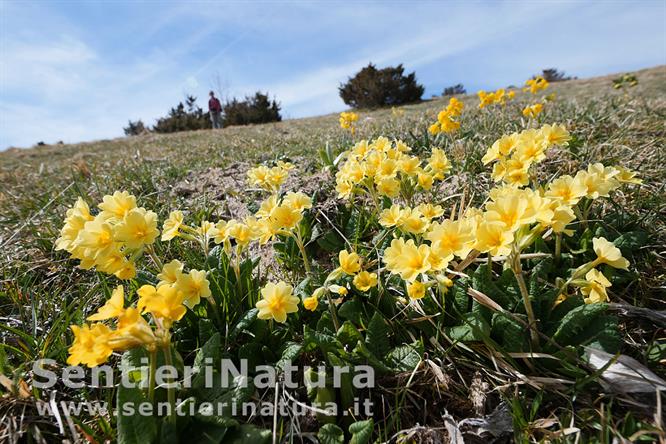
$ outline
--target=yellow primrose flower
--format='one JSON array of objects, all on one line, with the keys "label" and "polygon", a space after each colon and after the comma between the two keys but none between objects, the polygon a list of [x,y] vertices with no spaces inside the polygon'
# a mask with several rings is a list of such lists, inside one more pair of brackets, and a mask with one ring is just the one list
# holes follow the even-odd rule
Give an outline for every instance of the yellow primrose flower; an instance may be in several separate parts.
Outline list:
[{"label": "yellow primrose flower", "polygon": [[263,187],[267,181],[270,170],[265,166],[262,165],[251,169],[247,173],[248,179],[250,184],[258,186]]},{"label": "yellow primrose flower", "polygon": [[404,214],[400,222],[399,228],[404,231],[413,234],[419,234],[424,233],[427,229],[429,225],[429,220],[423,217],[418,209],[406,209]]},{"label": "yellow primrose flower", "polygon": [[473,248],[476,239],[474,227],[468,220],[461,220],[453,221],[448,219],[440,222],[433,223],[425,237],[431,241],[431,250],[440,256],[447,257],[455,255],[461,258],[465,258]]},{"label": "yellow primrose flower", "polygon": [[127,280],[134,279],[136,275],[136,269],[135,265],[132,261],[126,260],[123,264],[120,269],[117,270],[114,274],[118,279],[123,280]]},{"label": "yellow primrose flower", "polygon": [[585,278],[587,282],[584,286],[581,287],[581,292],[584,296],[585,304],[605,302],[609,300],[607,293],[606,288],[611,287],[611,284],[605,276],[600,271],[593,269],[586,274]]},{"label": "yellow primrose flower", "polygon": [[92,321],[100,321],[120,316],[124,311],[124,290],[122,285],[118,285],[113,292],[109,300],[94,314],[88,317],[87,320]]},{"label": "yellow primrose flower", "polygon": [[260,319],[273,319],[280,323],[286,322],[287,314],[297,312],[298,308],[299,298],[292,294],[293,288],[281,280],[278,284],[272,283],[268,283],[261,291],[262,299],[256,303],[256,307],[259,311],[257,317]]},{"label": "yellow primrose flower", "polygon": [[448,104],[446,108],[446,111],[450,114],[454,116],[459,116],[462,112],[464,108],[464,104],[461,101],[454,97],[451,97]]},{"label": "yellow primrose flower", "polygon": [[304,209],[308,209],[312,208],[312,199],[308,196],[301,192],[288,192],[282,202],[282,205],[285,205],[295,210],[299,211],[303,211]]},{"label": "yellow primrose flower", "polygon": [[229,220],[227,227],[227,232],[229,236],[236,240],[237,243],[242,246],[246,246],[251,241],[255,239],[256,234],[249,225],[233,220]]},{"label": "yellow primrose flower", "polygon": [[428,160],[428,166],[433,170],[431,171],[441,179],[446,174],[450,171],[451,165],[444,151],[437,148],[433,148],[430,156]]},{"label": "yellow primrose flower", "polygon": [[117,191],[110,195],[105,195],[103,198],[103,202],[98,205],[99,209],[102,210],[99,215],[102,219],[114,222],[117,222],[123,219],[128,212],[136,207],[136,197],[125,191]]},{"label": "yellow primrose flower", "polygon": [[339,269],[348,275],[354,275],[360,270],[361,266],[361,259],[359,255],[355,252],[351,252],[351,253],[346,250],[340,251],[338,256],[340,265]]},{"label": "yellow primrose flower", "polygon": [[356,275],[353,280],[353,284],[359,291],[366,292],[371,288],[377,286],[378,283],[377,274],[366,271],[362,271]]},{"label": "yellow primrose flower", "polygon": [[350,129],[352,134],[355,134],[354,122],[358,121],[358,114],[351,112],[340,112],[339,123],[341,128],[346,129]]},{"label": "yellow primrose flower", "polygon": [[94,220],[87,221],[76,240],[75,246],[91,250],[91,255],[94,257],[104,252],[105,249],[109,248],[113,248],[114,244],[113,233],[113,227],[98,215]]},{"label": "yellow primrose flower", "polygon": [[123,312],[118,318],[117,326],[117,330],[113,331],[111,336],[110,343],[114,350],[127,350],[135,347],[142,346],[149,348],[154,347],[157,340],[151,327],[143,317],[138,309],[130,307]]},{"label": "yellow primrose flower", "polygon": [[393,239],[390,246],[385,250],[383,259],[388,270],[395,274],[399,274],[403,279],[409,282],[413,282],[420,274],[428,272],[431,268],[431,264],[429,260],[430,248],[426,245],[420,245],[417,247],[412,239],[405,242],[403,238]]},{"label": "yellow primrose flower", "polygon": [[617,166],[614,168],[620,172],[614,178],[621,183],[638,184],[642,184],[642,180],[637,177],[637,172],[630,170],[620,166]]},{"label": "yellow primrose flower", "polygon": [[174,286],[183,296],[183,302],[189,309],[200,303],[200,298],[207,298],[211,296],[211,292],[209,282],[206,277],[206,271],[200,270],[190,270],[189,274],[183,273],[178,277]]},{"label": "yellow primrose flower", "polygon": [[401,209],[400,205],[394,203],[389,209],[385,209],[380,213],[379,218],[379,223],[384,227],[388,228],[396,226],[400,224],[402,220],[406,213],[406,210]]},{"label": "yellow primrose flower", "polygon": [[487,204],[485,217],[488,222],[502,222],[508,231],[514,231],[527,224],[533,223],[535,219],[534,215],[528,212],[529,200],[522,194],[514,193],[510,195],[500,196],[496,201],[492,201]]},{"label": "yellow primrose flower", "polygon": [[551,182],[545,194],[548,197],[559,200],[564,205],[572,206],[578,203],[582,197],[585,197],[587,193],[587,188],[580,178],[576,179],[568,175],[566,175],[558,178]]},{"label": "yellow primrose flower", "polygon": [[435,122],[428,127],[428,132],[433,135],[436,135],[440,133],[441,131],[441,127],[439,123],[440,122]]},{"label": "yellow primrose flower", "polygon": [[111,355],[113,350],[109,343],[112,333],[109,327],[101,323],[97,323],[90,325],[85,325],[81,327],[74,325],[70,327],[74,335],[74,341],[71,347],[68,349],[69,355],[67,359],[67,363],[73,366],[83,364],[91,368],[103,364]]},{"label": "yellow primrose flower", "polygon": [[341,296],[345,296],[349,293],[346,287],[334,284],[329,286],[328,285],[328,290]]},{"label": "yellow primrose flower", "polygon": [[551,125],[547,124],[542,126],[539,130],[541,136],[547,143],[551,145],[555,145],[566,146],[571,139],[571,137],[564,125],[559,124]]},{"label": "yellow primrose flower", "polygon": [[338,194],[338,198],[343,199],[348,199],[350,198],[353,190],[353,186],[350,182],[344,181],[340,182],[338,182],[336,186],[336,191]]},{"label": "yellow primrose flower", "polygon": [[492,256],[507,256],[511,251],[511,245],[514,240],[514,236],[512,231],[507,229],[505,224],[500,222],[487,221],[481,223],[478,228],[476,234],[477,238],[476,249],[483,253],[488,253]]},{"label": "yellow primrose flower", "polygon": [[161,241],[167,241],[171,240],[176,237],[180,234],[179,230],[183,224],[184,218],[182,211],[176,210],[171,212],[168,218],[164,221],[163,226]]},{"label": "yellow primrose flower", "polygon": [[431,189],[434,183],[434,176],[425,172],[419,172],[417,178],[418,185],[422,188],[422,189],[427,191]]},{"label": "yellow primrose flower", "polygon": [[182,275],[183,265],[179,260],[174,259],[170,262],[163,265],[161,272],[157,274],[157,278],[159,281],[157,286],[158,288],[164,285],[171,285],[175,284],[180,276]]},{"label": "yellow primrose flower", "polygon": [[64,225],[60,232],[60,237],[56,240],[55,247],[56,250],[64,250],[71,253],[75,248],[75,242],[77,238],[87,222],[94,220],[94,218],[90,213],[89,207],[85,201],[80,197],[79,197],[73,207],[67,210]]},{"label": "yellow primrose flower", "polygon": [[275,230],[285,229],[286,230],[290,230],[294,228],[299,224],[303,217],[301,211],[286,205],[282,205],[273,209],[269,218],[271,225]]},{"label": "yellow primrose flower", "polygon": [[539,103],[535,104],[526,106],[522,111],[523,116],[530,118],[535,118],[542,112],[543,108],[543,104]]},{"label": "yellow primrose flower", "polygon": [[295,167],[291,162],[287,162],[279,160],[276,163],[276,165],[284,170],[289,171],[295,168]]},{"label": "yellow primrose flower", "polygon": [[582,182],[587,187],[587,198],[596,199],[600,197],[608,197],[610,192],[618,187],[619,183],[615,178],[619,171],[610,167],[606,167],[600,163],[596,163],[588,166],[587,172],[584,170],[577,172],[576,179]]},{"label": "yellow primrose flower", "polygon": [[417,206],[417,210],[422,214],[422,216],[430,220],[437,218],[443,215],[444,209],[439,205],[433,205],[430,203],[423,203]]},{"label": "yellow primrose flower", "polygon": [[125,267],[131,263],[120,250],[116,244],[101,251],[95,258],[95,265],[99,271],[110,274],[116,274],[121,279],[134,278],[133,273],[130,277],[122,278],[121,275],[124,276],[126,272]]},{"label": "yellow primrose flower", "polygon": [[419,169],[420,161],[419,157],[406,157],[399,162],[399,168],[401,172],[407,175],[411,176],[417,173]]},{"label": "yellow primrose flower", "polygon": [[390,198],[394,198],[399,194],[400,188],[400,182],[393,178],[389,177],[380,180],[376,185],[377,190],[380,195],[386,196]]},{"label": "yellow primrose flower", "polygon": [[314,311],[317,309],[318,305],[318,298],[314,296],[309,296],[311,297],[304,298],[303,301],[303,305],[305,309],[310,311]]},{"label": "yellow primrose flower", "polygon": [[545,90],[549,86],[549,82],[548,82],[541,76],[537,76],[533,79],[529,79],[525,82],[526,88],[525,86],[524,91],[528,91],[533,94],[535,94],[542,90]]},{"label": "yellow primrose flower", "polygon": [[170,328],[173,322],[181,319],[186,312],[184,294],[175,286],[169,286],[165,285],[158,288],[150,285],[144,285],[137,290],[138,297],[137,308],[141,313],[149,313],[160,320],[164,328]]},{"label": "yellow primrose flower", "polygon": [[555,205],[551,222],[548,224],[552,229],[554,233],[563,233],[569,236],[573,235],[573,230],[567,230],[566,227],[567,225],[576,219],[575,214],[571,207],[564,205],[560,205],[556,202],[553,204]]},{"label": "yellow primrose flower", "polygon": [[415,282],[407,283],[407,292],[409,297],[413,300],[422,299],[425,295],[426,286],[422,282],[418,281],[413,281]]},{"label": "yellow primrose flower", "polygon": [[259,209],[254,215],[258,218],[267,218],[270,214],[273,209],[277,207],[279,203],[278,201],[278,197],[275,193],[262,202]]},{"label": "yellow primrose flower", "polygon": [[128,248],[140,248],[145,245],[153,243],[159,234],[157,227],[157,216],[154,212],[145,210],[144,208],[135,208],[127,212],[122,222],[115,227],[115,236],[118,241],[124,242]]},{"label": "yellow primrose flower", "polygon": [[232,219],[232,220],[228,221],[220,220],[215,225],[215,235],[213,240],[216,244],[220,244],[228,240],[229,236],[229,230],[236,221]]},{"label": "yellow primrose flower", "polygon": [[611,242],[602,237],[597,238],[593,238],[593,250],[597,255],[597,259],[594,261],[595,265],[605,263],[615,268],[628,270],[629,265],[629,261],[623,257],[621,251]]},{"label": "yellow primrose flower", "polygon": [[486,165],[501,158],[508,156],[518,144],[518,137],[516,133],[509,135],[503,135],[500,139],[496,140],[486,153],[482,159],[482,162]]}]

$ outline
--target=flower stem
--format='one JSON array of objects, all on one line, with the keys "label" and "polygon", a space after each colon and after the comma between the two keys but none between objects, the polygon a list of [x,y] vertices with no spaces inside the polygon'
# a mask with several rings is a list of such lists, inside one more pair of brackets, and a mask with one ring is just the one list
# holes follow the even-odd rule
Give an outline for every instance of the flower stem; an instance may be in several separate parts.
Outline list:
[{"label": "flower stem", "polygon": [[163,266],[163,264],[159,257],[156,254],[153,245],[148,245],[146,249],[146,250],[153,261],[159,270],[162,270]]},{"label": "flower stem", "polygon": [[[173,387],[174,381],[169,381],[169,385],[167,389],[168,399],[169,404],[170,408],[168,419],[170,423],[175,423],[176,418],[175,405],[176,404],[175,399],[175,387]],[[165,362],[168,366],[173,367],[173,360],[171,350],[171,344],[169,339],[164,347],[165,357]]]},{"label": "flower stem", "polygon": [[150,361],[149,378],[148,397],[151,403],[154,402],[155,383],[155,379],[157,363],[157,351],[153,349],[150,353]]},{"label": "flower stem", "polygon": [[336,310],[332,301],[330,294],[330,292],[326,292],[327,296],[328,304],[332,319],[335,329],[336,333],[338,331],[340,327],[339,322],[337,316]]},{"label": "flower stem", "polygon": [[554,260],[556,264],[560,261],[561,257],[562,239],[562,233],[556,233],[556,239],[555,249]]},{"label": "flower stem", "polygon": [[307,275],[311,274],[311,270],[309,260],[303,243],[300,235],[299,231],[296,231],[295,235],[292,235],[298,247],[302,257],[305,269]]},{"label": "flower stem", "polygon": [[512,255],[512,269],[517,280],[522,297],[528,319],[528,321],[532,346],[535,348],[538,346],[539,338],[537,330],[536,320],[529,296],[529,293],[523,276],[519,253],[515,249]]}]

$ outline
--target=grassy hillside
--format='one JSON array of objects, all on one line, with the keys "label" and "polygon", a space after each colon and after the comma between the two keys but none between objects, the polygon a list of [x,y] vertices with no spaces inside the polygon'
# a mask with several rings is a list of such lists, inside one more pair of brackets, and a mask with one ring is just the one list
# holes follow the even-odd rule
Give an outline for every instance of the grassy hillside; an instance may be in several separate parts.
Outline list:
[{"label": "grassy hillside", "polygon": [[[86,143],[0,151],[0,348],[0,372],[31,393],[21,392],[9,382],[3,382],[5,394],[0,403],[0,420],[5,428],[12,422],[11,433],[53,436],[59,432],[55,420],[34,417],[34,398],[48,399],[49,393],[30,389],[32,361],[46,356],[64,364],[72,338],[68,328],[99,307],[116,283],[109,275],[76,269],[75,262],[53,248],[67,208],[81,195],[91,204],[116,190],[127,190],[164,220],[174,208],[183,210],[196,221],[238,218],[253,212],[262,195],[245,184],[247,170],[257,164],[281,159],[297,165],[285,188],[319,194],[316,208],[322,215],[336,206],[333,175],[322,170],[318,152],[327,147],[336,154],[352,147],[354,140],[384,136],[403,140],[418,153],[427,153],[434,145],[426,130],[449,99],[439,98],[396,109],[361,111],[355,139],[339,127],[337,114],[262,125],[162,135],[155,134]],[[547,93],[556,93],[556,101],[547,104],[539,123],[563,123],[574,137],[567,150],[548,157],[538,175],[545,180],[560,174],[571,174],[593,162],[622,166],[637,171],[644,184],[616,194],[598,210],[596,223],[610,233],[645,233],[645,240],[632,255],[632,275],[610,291],[610,301],[622,333],[621,350],[664,378],[665,349],[663,318],[644,313],[664,310],[666,256],[666,66],[636,72],[639,84],[631,89],[613,90],[610,76],[553,83]],[[605,441],[616,435],[635,441],[643,430],[652,438],[664,435],[659,421],[655,422],[655,398],[600,390],[596,375],[582,377],[536,368],[523,357],[508,358],[501,349],[494,354],[489,344],[448,343],[443,348],[426,345],[427,363],[416,372],[386,377],[379,392],[387,399],[383,413],[375,417],[375,438],[388,442],[394,434],[433,443],[445,435],[448,413],[457,421],[490,413],[504,399],[513,419],[513,436],[517,441],[533,439]],[[464,192],[470,202],[481,206],[491,185],[490,170],[480,160],[490,145],[502,135],[521,130],[526,123],[520,111],[532,98],[520,93],[506,108],[478,109],[476,95],[461,96],[465,109],[457,135],[438,139],[454,168],[433,197],[441,203]],[[98,441],[113,437],[112,419],[80,416],[65,434],[86,433]],[[192,257],[186,244],[161,244],[158,251],[172,257]],[[269,270],[279,273],[272,253],[259,252]],[[109,392],[93,391],[85,394],[89,399],[110,398]],[[60,395],[75,400],[82,394],[65,391]],[[321,252],[315,259],[330,263],[330,255]],[[316,433],[317,427],[301,423],[303,430]],[[255,422],[270,430],[273,424]]]}]

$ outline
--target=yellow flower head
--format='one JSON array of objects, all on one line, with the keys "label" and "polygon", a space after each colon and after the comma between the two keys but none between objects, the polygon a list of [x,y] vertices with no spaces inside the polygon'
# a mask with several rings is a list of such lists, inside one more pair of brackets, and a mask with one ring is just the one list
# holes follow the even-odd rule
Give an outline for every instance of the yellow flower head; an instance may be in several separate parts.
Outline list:
[{"label": "yellow flower head", "polygon": [[396,226],[400,224],[402,220],[406,213],[406,210],[401,209],[400,205],[394,203],[390,208],[382,210],[379,217],[379,223],[384,227],[388,228]]},{"label": "yellow flower head", "polygon": [[176,210],[171,212],[168,219],[164,220],[161,241],[167,241],[171,240],[176,237],[180,234],[179,230],[183,224],[184,217],[182,211]]},{"label": "yellow flower head", "polygon": [[149,313],[159,320],[165,328],[170,328],[173,322],[181,319],[186,312],[183,297],[185,295],[174,286],[163,286],[156,288],[150,285],[145,285],[136,290],[139,297],[137,304],[137,309],[142,313]]},{"label": "yellow flower head", "polygon": [[406,209],[404,214],[400,222],[399,227],[403,231],[414,234],[420,234],[425,232],[429,225],[429,220],[422,215],[418,209]]},{"label": "yellow flower head", "polygon": [[427,191],[431,189],[434,183],[434,181],[435,177],[431,174],[424,172],[419,172],[417,178],[418,185],[422,188],[422,189]]},{"label": "yellow flower head", "polygon": [[366,271],[362,271],[356,275],[353,280],[353,284],[359,291],[366,292],[371,288],[377,286],[378,283],[377,274]]},{"label": "yellow flower head", "polygon": [[269,219],[272,227],[276,230],[284,229],[286,230],[290,230],[294,228],[299,224],[303,217],[302,212],[290,206],[284,204],[277,207],[272,210]]},{"label": "yellow flower head", "polygon": [[474,226],[468,221],[463,219],[458,221],[445,220],[440,223],[436,222],[432,224],[425,238],[431,241],[431,249],[439,256],[444,257],[457,256],[461,258],[465,258],[473,248],[476,240]]},{"label": "yellow flower head", "polygon": [[99,216],[104,220],[108,220],[112,222],[117,222],[123,219],[128,212],[136,207],[136,197],[125,191],[117,191],[110,195],[105,195],[102,202],[98,206],[101,211]]},{"label": "yellow flower head", "polygon": [[170,262],[163,265],[161,272],[157,276],[159,282],[157,286],[158,288],[164,285],[174,285],[182,274],[183,264],[178,260],[175,259]]},{"label": "yellow flower head", "polygon": [[545,194],[547,197],[559,200],[564,205],[572,206],[578,203],[582,197],[585,197],[587,193],[587,188],[580,178],[575,179],[569,175],[565,175],[558,178],[551,182]]},{"label": "yellow flower head", "polygon": [[351,130],[353,135],[355,131],[354,124],[358,119],[358,114],[351,112],[340,112],[339,123],[341,128]]},{"label": "yellow flower head", "polygon": [[439,205],[433,205],[430,203],[425,203],[418,205],[417,209],[422,215],[422,216],[430,220],[437,218],[443,215],[444,209]]},{"label": "yellow flower head", "polygon": [[94,220],[94,218],[90,213],[87,203],[86,203],[80,196],[73,207],[67,210],[64,226],[61,228],[60,237],[56,240],[55,249],[58,250],[64,250],[72,253],[75,247],[75,242],[79,234],[84,229],[85,223]]},{"label": "yellow flower head", "polygon": [[547,124],[542,126],[539,131],[542,138],[550,145],[555,145],[566,146],[571,139],[571,137],[569,133],[564,125],[559,124],[551,125]]},{"label": "yellow flower head", "polygon": [[377,190],[380,195],[386,196],[390,198],[394,198],[399,194],[400,188],[400,182],[394,178],[389,177],[382,179],[376,184]]},{"label": "yellow flower head", "polygon": [[587,282],[584,286],[581,287],[581,293],[585,296],[584,300],[586,304],[605,302],[609,300],[607,293],[606,288],[610,287],[611,283],[607,279],[601,272],[595,269],[592,269],[586,274],[585,278]]},{"label": "yellow flower head", "polygon": [[530,118],[535,118],[542,112],[543,108],[543,104],[539,103],[535,104],[526,106],[522,111],[523,116]]},{"label": "yellow flower head", "polygon": [[429,272],[431,268],[431,264],[429,260],[430,248],[426,245],[420,245],[417,247],[412,239],[405,242],[404,238],[393,239],[390,246],[385,250],[383,258],[388,270],[395,274],[399,274],[403,279],[409,282],[413,282],[420,274]]},{"label": "yellow flower head", "polygon": [[359,255],[355,252],[351,252],[351,253],[346,250],[340,251],[338,256],[341,270],[348,275],[354,275],[360,270],[361,266],[361,259]]},{"label": "yellow flower head", "polygon": [[440,179],[451,170],[451,165],[444,151],[437,148],[433,148],[430,156],[428,160],[428,165],[434,175],[435,175]]},{"label": "yellow flower head", "polygon": [[305,309],[310,311],[314,311],[317,309],[318,305],[318,298],[315,296],[309,296],[311,297],[304,298],[303,301],[303,305]]},{"label": "yellow flower head", "polygon": [[492,256],[497,256],[508,255],[511,251],[511,245],[514,239],[513,231],[507,229],[505,224],[500,222],[487,221],[481,223],[476,231],[477,241],[475,248],[483,253],[487,252]]},{"label": "yellow flower head", "polygon": [[118,317],[117,330],[112,332],[110,343],[114,350],[127,350],[135,347],[142,346],[149,348],[154,346],[157,339],[151,327],[142,316],[138,309],[131,307],[127,309]]},{"label": "yellow flower head", "polygon": [[257,315],[259,319],[273,319],[280,323],[286,322],[287,314],[297,312],[298,308],[299,298],[292,294],[293,288],[281,280],[278,284],[272,283],[268,283],[261,291],[262,299],[256,303],[256,307],[259,311]]},{"label": "yellow flower head", "polygon": [[415,282],[407,283],[407,292],[409,297],[413,300],[422,299],[425,295],[426,286],[422,282],[418,281],[413,281]]},{"label": "yellow flower head", "polygon": [[183,302],[187,307],[191,308],[198,304],[199,304],[201,298],[207,298],[211,296],[211,292],[209,282],[206,277],[206,272],[201,270],[190,270],[189,274],[182,273],[178,278],[174,286],[178,291],[182,293],[183,298]]},{"label": "yellow flower head", "polygon": [[119,317],[124,311],[124,293],[123,286],[119,285],[112,293],[111,298],[94,314],[88,317],[87,320],[92,321],[99,321]]},{"label": "yellow flower head", "polygon": [[69,354],[67,361],[68,364],[73,366],[83,364],[91,368],[103,364],[111,355],[113,350],[109,343],[111,338],[112,332],[109,327],[101,323],[97,323],[90,325],[85,325],[81,327],[74,325],[70,326],[75,338],[73,344],[68,350]]},{"label": "yellow flower head", "polygon": [[604,263],[616,268],[628,270],[629,262],[626,258],[623,257],[621,251],[611,242],[602,237],[597,238],[593,238],[593,249],[597,256],[595,263],[598,264]]},{"label": "yellow flower head", "polygon": [[528,91],[533,94],[537,94],[539,91],[544,90],[549,86],[549,82],[548,82],[541,76],[537,76],[533,79],[529,79],[525,82],[526,88],[525,86],[524,91]]},{"label": "yellow flower head", "polygon": [[615,167],[615,169],[620,172],[614,178],[621,183],[638,184],[642,184],[642,180],[637,177],[637,172],[630,170],[620,166]]},{"label": "yellow flower head", "polygon": [[293,209],[298,211],[302,211],[306,209],[312,208],[312,199],[308,196],[301,192],[288,192],[283,200],[282,205],[285,205]]},{"label": "yellow flower head", "polygon": [[144,208],[135,208],[127,212],[121,223],[115,227],[115,236],[118,241],[125,243],[126,246],[131,249],[140,248],[145,245],[153,243],[159,234],[157,227],[157,216],[154,212],[145,210]]}]

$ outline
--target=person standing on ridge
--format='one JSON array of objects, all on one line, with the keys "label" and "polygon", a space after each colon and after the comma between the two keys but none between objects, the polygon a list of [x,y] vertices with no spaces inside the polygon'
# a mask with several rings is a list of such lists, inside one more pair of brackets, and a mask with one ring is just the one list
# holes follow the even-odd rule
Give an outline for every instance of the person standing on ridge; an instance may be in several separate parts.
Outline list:
[{"label": "person standing on ridge", "polygon": [[222,127],[221,122],[221,113],[222,109],[220,101],[216,98],[213,91],[209,91],[210,98],[208,103],[210,119],[212,124],[212,129],[218,129]]}]

